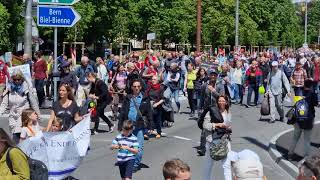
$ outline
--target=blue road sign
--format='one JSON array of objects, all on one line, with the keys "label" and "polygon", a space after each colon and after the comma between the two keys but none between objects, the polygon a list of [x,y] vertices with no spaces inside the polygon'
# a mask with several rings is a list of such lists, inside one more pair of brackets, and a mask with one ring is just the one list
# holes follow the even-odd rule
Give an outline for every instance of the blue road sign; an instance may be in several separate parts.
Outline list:
[{"label": "blue road sign", "polygon": [[81,16],[72,8],[74,7],[66,6],[51,6],[39,5],[38,7],[37,22],[38,26],[53,27],[71,27],[75,25],[81,18]]}]

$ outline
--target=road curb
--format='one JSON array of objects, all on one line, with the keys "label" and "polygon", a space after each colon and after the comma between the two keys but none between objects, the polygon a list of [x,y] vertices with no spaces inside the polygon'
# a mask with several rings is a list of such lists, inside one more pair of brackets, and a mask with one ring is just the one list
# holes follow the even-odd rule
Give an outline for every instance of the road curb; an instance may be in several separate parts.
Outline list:
[{"label": "road curb", "polygon": [[276,135],[270,140],[269,145],[268,151],[271,157],[275,162],[276,163],[290,175],[294,178],[296,178],[299,172],[298,173],[298,168],[293,164],[289,161],[285,159],[284,158],[281,153],[277,150],[276,146],[276,142],[278,138],[287,133],[293,131],[293,128],[292,128],[290,129],[289,129]]},{"label": "road curb", "polygon": [[[287,130],[276,135],[270,140],[269,144],[268,151],[271,157],[275,162],[276,163],[290,175],[294,178],[295,178],[298,176],[299,172],[298,168],[292,163],[284,158],[281,153],[277,150],[276,146],[276,142],[278,138],[285,134],[294,130],[294,128],[291,128]],[[315,124],[320,124],[319,120],[318,122],[315,122]]]}]

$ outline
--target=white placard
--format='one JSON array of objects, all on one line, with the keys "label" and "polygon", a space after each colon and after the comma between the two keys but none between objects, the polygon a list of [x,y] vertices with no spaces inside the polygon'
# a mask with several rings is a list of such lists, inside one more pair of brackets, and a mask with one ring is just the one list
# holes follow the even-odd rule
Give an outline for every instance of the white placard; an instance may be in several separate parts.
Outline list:
[{"label": "white placard", "polygon": [[11,77],[13,73],[14,72],[18,70],[20,70],[22,73],[24,77],[24,78],[28,84],[30,86],[28,87],[33,87],[31,74],[30,69],[30,65],[28,64],[24,64],[26,65],[22,65],[11,67],[8,68],[8,69],[10,76]]},{"label": "white placard", "polygon": [[156,39],[156,34],[154,33],[148,33],[147,36],[147,40],[152,40]]}]

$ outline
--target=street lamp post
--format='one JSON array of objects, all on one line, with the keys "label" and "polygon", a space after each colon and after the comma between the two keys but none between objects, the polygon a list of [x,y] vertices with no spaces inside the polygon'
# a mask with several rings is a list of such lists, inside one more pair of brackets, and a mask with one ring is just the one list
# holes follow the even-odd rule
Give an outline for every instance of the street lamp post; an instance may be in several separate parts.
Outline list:
[{"label": "street lamp post", "polygon": [[26,0],[25,3],[26,7],[25,12],[25,21],[24,38],[24,53],[29,55],[32,56],[32,20],[33,22],[32,15],[32,6],[33,0]]},{"label": "street lamp post", "polygon": [[239,41],[239,0],[236,0],[236,16],[235,20],[236,18],[235,27],[235,51],[238,51]]},{"label": "street lamp post", "polygon": [[201,47],[200,49],[201,43],[201,18],[202,20],[201,13],[201,9],[202,11],[201,5],[202,1],[201,0],[197,0],[197,25],[196,40],[196,51],[199,52],[201,51]]}]

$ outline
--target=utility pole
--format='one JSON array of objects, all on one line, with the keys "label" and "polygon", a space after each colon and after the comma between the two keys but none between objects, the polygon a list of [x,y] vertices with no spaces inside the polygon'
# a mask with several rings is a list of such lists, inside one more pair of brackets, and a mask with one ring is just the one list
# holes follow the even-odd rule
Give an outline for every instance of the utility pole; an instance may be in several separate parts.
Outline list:
[{"label": "utility pole", "polygon": [[305,0],[305,37],[303,38],[305,38],[304,42],[303,47],[308,47],[307,38],[307,30],[308,16],[308,6],[307,8],[308,4],[308,2],[309,1]]},{"label": "utility pole", "polygon": [[235,26],[235,51],[236,53],[239,49],[239,0],[236,0],[236,16],[235,21],[236,19]]},{"label": "utility pole", "polygon": [[196,40],[196,51],[199,52],[201,51],[201,20],[202,22],[201,18],[202,20],[201,14],[202,8],[201,6],[202,2],[201,0],[197,0],[197,25]]},{"label": "utility pole", "polygon": [[32,6],[33,0],[26,0],[25,3],[25,8],[26,6],[25,13],[25,21],[24,38],[24,53],[29,55],[32,56],[32,20],[33,22],[32,13]]},{"label": "utility pole", "polygon": [[318,41],[318,47],[320,44],[320,28],[319,26],[319,30]]}]

